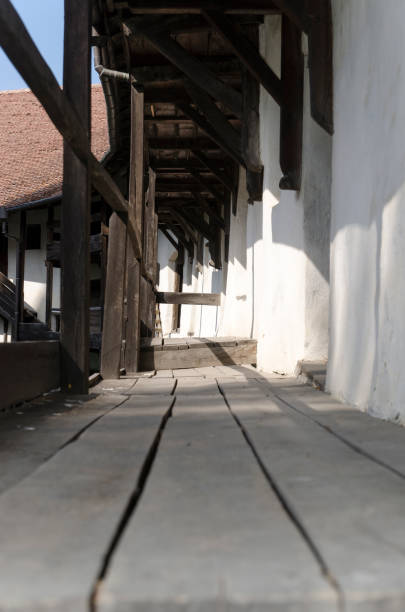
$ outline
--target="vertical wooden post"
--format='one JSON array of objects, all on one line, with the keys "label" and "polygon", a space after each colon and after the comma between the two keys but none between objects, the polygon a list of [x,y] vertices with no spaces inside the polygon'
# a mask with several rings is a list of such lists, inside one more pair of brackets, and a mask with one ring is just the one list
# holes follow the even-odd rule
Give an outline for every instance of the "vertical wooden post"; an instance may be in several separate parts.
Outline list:
[{"label": "vertical wooden post", "polygon": [[284,176],[280,181],[280,188],[288,190],[299,190],[301,186],[303,113],[303,73],[304,65],[301,47],[301,32],[295,24],[284,15],[282,19],[282,43],[281,74],[283,98],[280,117],[280,166]]},{"label": "vertical wooden post", "polygon": [[[64,168],[62,210],[61,261],[62,265],[61,324],[62,386],[64,390],[75,393],[88,393],[89,347],[89,279],[90,187],[88,167],[80,161],[65,142],[64,147]],[[91,23],[91,0],[65,0],[64,65],[64,93],[81,119],[84,130],[90,140],[90,45]]]},{"label": "vertical wooden post", "polygon": [[19,340],[19,323],[23,321],[24,311],[24,287],[25,265],[26,237],[27,226],[26,211],[22,210],[20,214],[20,220],[19,239],[17,243],[16,264],[16,294],[14,320],[13,334],[13,340],[15,341]]},{"label": "vertical wooden post", "polygon": [[101,357],[101,374],[104,379],[118,379],[120,375],[121,355],[123,332],[123,315],[125,279],[124,271],[126,250],[126,238],[127,234],[125,224],[115,212],[110,216],[108,244],[108,254],[104,308]]},{"label": "vertical wooden post", "polygon": [[[132,218],[138,229],[138,235],[143,236],[144,182],[144,93],[131,86],[131,133],[130,156],[129,199],[129,218]],[[127,243],[127,315],[125,365],[127,372],[137,372],[139,366],[140,338],[141,262],[136,259],[132,246],[128,238]]]},{"label": "vertical wooden post", "polygon": [[[47,274],[46,281],[46,324],[50,330],[51,329],[52,311],[53,279],[53,265],[51,261],[46,261]],[[48,207],[47,230],[47,245],[53,243],[53,236],[54,230],[53,226],[54,216],[54,209],[53,205]]]}]

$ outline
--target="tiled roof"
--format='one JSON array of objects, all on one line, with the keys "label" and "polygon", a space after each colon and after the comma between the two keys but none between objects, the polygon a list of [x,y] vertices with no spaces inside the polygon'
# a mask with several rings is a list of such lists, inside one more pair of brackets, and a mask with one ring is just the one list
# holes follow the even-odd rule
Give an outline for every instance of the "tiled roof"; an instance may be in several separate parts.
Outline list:
[{"label": "tiled roof", "polygon": [[[11,207],[15,205],[39,200],[60,194],[62,189],[63,157],[63,140],[39,102],[30,90],[0,91],[0,206]],[[92,85],[92,151],[99,160],[109,148],[105,99],[100,85]]]}]

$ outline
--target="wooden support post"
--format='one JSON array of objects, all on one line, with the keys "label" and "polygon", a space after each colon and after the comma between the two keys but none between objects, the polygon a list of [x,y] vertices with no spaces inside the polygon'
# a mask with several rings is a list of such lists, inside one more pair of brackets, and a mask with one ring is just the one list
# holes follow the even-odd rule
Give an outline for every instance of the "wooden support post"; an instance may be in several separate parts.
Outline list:
[{"label": "wooden support post", "polygon": [[284,15],[282,19],[282,47],[281,68],[283,92],[283,103],[281,107],[280,146],[280,166],[284,176],[280,181],[280,189],[293,190],[299,190],[301,186],[302,154],[303,106],[303,72],[304,66],[301,45],[301,32],[291,20]]},{"label": "wooden support post", "polygon": [[311,0],[312,11],[317,17],[312,23],[308,41],[309,43],[309,55],[308,60],[310,72],[311,113],[314,120],[318,122],[329,134],[333,134],[333,39],[332,16],[331,0]]},{"label": "wooden support post", "polygon": [[253,76],[245,69],[243,69],[243,89],[244,111],[244,118],[242,132],[242,148],[244,151],[245,165],[247,170],[246,179],[250,203],[262,200],[263,190],[263,168],[260,158],[260,148],[259,144],[260,132],[259,106],[260,94],[260,89],[259,84]]},{"label": "wooden support post", "polygon": [[101,374],[104,379],[118,379],[120,375],[122,340],[123,336],[123,311],[124,301],[126,240],[127,236],[125,224],[115,212],[110,217],[109,227],[108,256],[103,322],[101,357]]},{"label": "wooden support post", "polygon": [[[129,198],[129,217],[133,222],[140,236],[143,235],[144,191],[143,183],[144,179],[144,95],[142,91],[137,91],[132,85],[131,90],[131,134],[130,157]],[[125,367],[127,372],[137,372],[139,367],[140,347],[140,310],[141,288],[141,267],[142,259],[138,261],[129,241],[127,247],[127,262],[126,267],[127,284],[126,288],[127,306],[126,340],[125,351]]]},{"label": "wooden support post", "polygon": [[[53,263],[50,261],[46,261],[47,276],[46,277],[46,324],[50,330],[51,329],[52,315],[52,306],[53,284]],[[54,209],[53,205],[48,207],[47,228],[47,246],[53,242],[53,233]]]},{"label": "wooden support post", "polygon": [[13,333],[12,332],[14,342],[15,341],[19,340],[19,330],[20,324],[23,320],[24,312],[24,287],[25,265],[26,235],[27,222],[26,217],[26,211],[20,211],[20,218],[19,239],[17,243],[16,264],[16,294],[14,320]]},{"label": "wooden support post", "polygon": [[[78,158],[66,141],[64,147],[64,170],[62,208],[61,264],[62,268],[61,315],[61,372],[62,387],[65,391],[83,394],[88,392],[89,360],[89,267],[90,263],[89,248],[90,220],[90,177],[88,163]],[[81,117],[85,141],[90,142],[90,84],[91,80],[90,71],[91,0],[65,0],[64,65],[64,94],[74,110]]]}]

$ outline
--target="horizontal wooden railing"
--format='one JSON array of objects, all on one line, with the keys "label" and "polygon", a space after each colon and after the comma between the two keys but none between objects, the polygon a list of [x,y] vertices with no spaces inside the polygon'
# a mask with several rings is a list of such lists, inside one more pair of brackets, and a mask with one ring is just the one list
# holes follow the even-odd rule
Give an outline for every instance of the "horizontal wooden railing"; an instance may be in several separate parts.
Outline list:
[{"label": "horizontal wooden railing", "polygon": [[44,393],[60,386],[60,349],[58,341],[32,341],[24,342],[0,343],[0,378],[1,382],[0,409],[4,409],[23,401],[30,400]]},{"label": "horizontal wooden railing", "polygon": [[172,304],[195,305],[204,305],[219,306],[221,302],[221,295],[214,293],[198,293],[176,292],[157,292],[156,297],[156,302],[163,304]]}]

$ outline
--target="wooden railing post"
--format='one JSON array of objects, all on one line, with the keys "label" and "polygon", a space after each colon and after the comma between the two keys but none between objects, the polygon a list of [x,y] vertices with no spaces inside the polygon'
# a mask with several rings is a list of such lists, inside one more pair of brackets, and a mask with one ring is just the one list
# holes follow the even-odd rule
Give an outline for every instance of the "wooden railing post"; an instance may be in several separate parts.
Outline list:
[{"label": "wooden railing post", "polygon": [[[89,266],[90,262],[89,249],[90,219],[90,177],[88,163],[80,160],[65,141],[64,148],[64,166],[62,212],[62,245],[61,253],[62,275],[61,340],[62,388],[73,393],[88,393],[89,357]],[[90,140],[90,47],[91,23],[91,0],[65,0],[64,65],[64,94],[80,118],[88,140]]]}]

